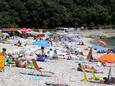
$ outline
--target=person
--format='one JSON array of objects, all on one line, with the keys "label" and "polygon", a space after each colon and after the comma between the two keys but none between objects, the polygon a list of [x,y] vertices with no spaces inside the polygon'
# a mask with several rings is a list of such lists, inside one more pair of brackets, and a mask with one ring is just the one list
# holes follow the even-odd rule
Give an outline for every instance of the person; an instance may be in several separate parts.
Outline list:
[{"label": "person", "polygon": [[10,54],[8,54],[7,61],[10,65],[11,64],[13,60],[12,55]]},{"label": "person", "polygon": [[102,83],[109,84],[115,84],[115,78],[113,77],[111,77],[111,82],[107,77],[103,77],[101,81]]},{"label": "person", "polygon": [[19,41],[18,40],[17,46],[21,46],[21,42]]},{"label": "person", "polygon": [[79,71],[83,71],[81,63],[79,63],[78,66],[77,70]]},{"label": "person", "polygon": [[53,55],[53,53],[54,53],[52,49],[50,49],[47,53],[48,58],[51,59],[52,59]]},{"label": "person", "polygon": [[42,45],[41,48],[42,55],[44,55],[44,47]]},{"label": "person", "polygon": [[93,66],[91,67],[87,65],[84,64],[83,66],[80,62],[78,65],[77,71],[78,70],[79,71],[83,71],[83,69],[87,71],[87,72],[91,72],[92,69],[94,72],[98,72],[97,71]]},{"label": "person", "polygon": [[75,55],[78,55],[78,53],[79,52],[75,51]]},{"label": "person", "polygon": [[108,49],[107,52],[107,54],[110,54],[112,51],[112,49]]},{"label": "person", "polygon": [[72,58],[71,54],[69,54],[67,60],[72,60]]},{"label": "person", "polygon": [[16,60],[16,67],[26,68],[28,63],[28,62],[24,57],[23,59],[22,55],[19,55],[18,59],[17,57]]},{"label": "person", "polygon": [[51,45],[52,47],[53,45],[52,40],[50,39],[48,39],[48,40]]},{"label": "person", "polygon": [[112,51],[112,53],[115,53],[115,48],[113,48]]},{"label": "person", "polygon": [[103,77],[103,83],[107,83],[108,82],[108,78],[107,77]]},{"label": "person", "polygon": [[6,48],[2,48],[2,54],[6,55]]},{"label": "person", "polygon": [[13,45],[20,47],[22,45],[20,41],[19,41],[15,44]]},{"label": "person", "polygon": [[36,54],[37,56],[36,60],[39,61],[44,62],[46,57],[45,58],[45,54],[39,54],[41,53],[37,54]]},{"label": "person", "polygon": [[58,59],[57,52],[58,51],[54,50],[53,59]]}]

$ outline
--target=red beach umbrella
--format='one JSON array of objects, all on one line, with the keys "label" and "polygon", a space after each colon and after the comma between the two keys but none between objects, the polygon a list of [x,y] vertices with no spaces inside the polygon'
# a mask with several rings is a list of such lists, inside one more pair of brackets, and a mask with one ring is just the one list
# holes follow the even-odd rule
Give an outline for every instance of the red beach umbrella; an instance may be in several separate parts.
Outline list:
[{"label": "red beach umbrella", "polygon": [[21,32],[19,33],[23,33],[32,32],[33,30],[29,28],[23,28],[17,31]]}]

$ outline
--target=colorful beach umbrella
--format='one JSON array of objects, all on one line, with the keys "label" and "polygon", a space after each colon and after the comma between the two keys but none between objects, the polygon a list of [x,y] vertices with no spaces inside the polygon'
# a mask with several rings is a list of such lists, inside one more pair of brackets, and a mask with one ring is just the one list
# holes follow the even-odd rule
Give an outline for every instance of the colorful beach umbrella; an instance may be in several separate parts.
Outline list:
[{"label": "colorful beach umbrella", "polygon": [[[101,56],[102,57],[97,58],[97,60],[103,62],[114,63],[115,61],[115,54],[105,54]],[[107,83],[111,84],[112,82],[111,78],[112,80],[111,75],[111,64],[110,67],[108,77],[108,82]]]}]

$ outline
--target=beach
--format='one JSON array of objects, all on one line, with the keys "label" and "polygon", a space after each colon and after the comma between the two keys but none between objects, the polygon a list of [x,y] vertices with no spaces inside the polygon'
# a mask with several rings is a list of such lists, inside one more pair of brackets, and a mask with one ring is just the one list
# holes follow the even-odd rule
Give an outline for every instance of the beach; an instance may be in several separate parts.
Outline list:
[{"label": "beach", "polygon": [[[44,69],[41,70],[46,71],[46,70],[49,71],[54,72],[54,74],[47,73],[43,73],[43,74],[50,75],[50,77],[44,76],[38,76],[22,74],[22,73],[26,73],[41,74],[36,69],[32,69],[22,68],[14,67],[10,65],[5,66],[5,68],[3,72],[0,72],[0,86],[50,86],[45,84],[46,83],[50,83],[67,84],[68,86],[110,86],[107,84],[104,84],[98,83],[94,81],[95,82],[89,82],[85,80],[83,80],[84,78],[83,72],[77,70],[78,66],[78,63],[89,64],[87,65],[93,66],[99,71],[104,72],[98,74],[102,77],[108,77],[109,67],[107,66],[104,67],[99,65],[97,64],[99,63],[89,62],[86,60],[76,59],[76,56],[74,55],[70,55],[74,57],[70,60],[67,60],[66,56],[65,58],[61,56],[60,55],[59,59],[54,59],[52,60],[48,59],[47,58],[45,62],[37,62],[38,65]],[[75,46],[79,47],[82,51],[84,55],[84,56],[81,57],[87,57],[89,50],[86,50],[87,47],[91,45],[91,41],[95,39],[92,38],[88,38],[87,36],[92,35],[99,35],[100,33],[103,34],[105,32],[109,32],[104,34],[106,34],[110,36],[115,36],[115,35],[113,32],[112,34],[108,31],[115,31],[115,30],[101,30],[97,31],[97,30],[90,31],[86,30],[88,31],[82,31],[74,33],[74,34],[78,34],[81,38],[84,43],[84,45],[80,45],[74,44],[77,42],[72,42],[73,46]],[[2,48],[6,48],[8,53],[12,53],[17,52],[24,47],[19,47],[13,46],[10,44],[5,44],[1,43],[0,46],[0,50],[2,50]],[[112,72],[111,70],[112,77],[115,77],[115,65],[113,62],[112,67]],[[95,53],[98,51],[94,50],[93,51],[93,55],[95,58],[99,57],[104,54],[99,54]],[[92,73],[87,73],[87,76],[90,77],[92,76]],[[40,48],[32,49],[35,51],[39,49]],[[109,85],[111,86],[115,86],[115,84],[111,84],[113,85]],[[32,58],[34,57],[30,57],[30,59]],[[28,53],[30,51],[26,52]],[[62,52],[61,50],[60,52]],[[109,63],[108,65],[110,65]]]},{"label": "beach", "polygon": [[[97,85],[100,86],[108,86],[108,85],[96,83],[93,83],[85,81],[80,81],[85,78],[83,78],[83,73],[78,71],[77,70],[77,65],[76,63],[72,61],[63,60],[59,60],[57,61],[53,61],[49,63],[48,62],[39,64],[44,68],[46,69],[44,70],[47,70],[55,72],[55,74],[50,77],[44,77],[36,76],[26,75],[22,75],[20,72],[32,73],[30,72],[39,73],[35,70],[31,69],[18,68],[12,67],[5,67],[5,71],[2,73],[0,73],[0,85],[3,86],[28,86],[26,85],[33,86],[47,86],[45,85],[46,81],[48,83],[65,83],[69,85],[70,86],[97,86]],[[107,76],[108,72],[108,68],[107,67],[105,68],[101,68],[99,67],[100,70],[104,72],[104,74],[102,75],[101,73],[101,77],[102,76]],[[115,73],[115,69],[113,66],[112,71],[112,76],[115,76],[114,71]],[[115,86],[113,85],[115,84],[111,85],[111,86]],[[89,76],[91,76],[90,74]],[[36,78],[38,79],[35,79]]]}]

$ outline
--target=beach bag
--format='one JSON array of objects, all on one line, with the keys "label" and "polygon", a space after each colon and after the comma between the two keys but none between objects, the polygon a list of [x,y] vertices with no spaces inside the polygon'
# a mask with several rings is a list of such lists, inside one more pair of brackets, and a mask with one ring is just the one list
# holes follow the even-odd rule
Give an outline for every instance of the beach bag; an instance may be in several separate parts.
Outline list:
[{"label": "beach bag", "polygon": [[38,56],[37,54],[37,61],[39,61],[44,62],[45,60],[45,55],[43,55],[39,54]]}]

